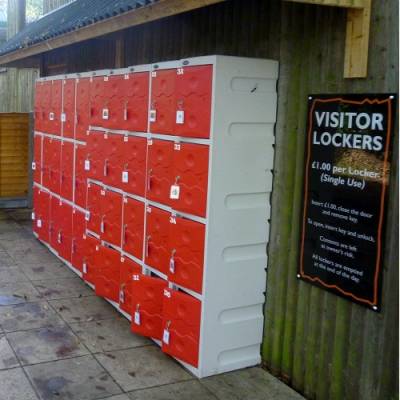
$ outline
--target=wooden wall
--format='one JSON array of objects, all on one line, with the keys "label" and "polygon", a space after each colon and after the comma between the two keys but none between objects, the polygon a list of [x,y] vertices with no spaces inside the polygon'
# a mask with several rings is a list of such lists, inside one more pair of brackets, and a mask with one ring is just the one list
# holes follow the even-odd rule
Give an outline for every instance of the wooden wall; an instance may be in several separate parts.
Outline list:
[{"label": "wooden wall", "polygon": [[0,198],[7,197],[5,198],[26,197],[28,192],[28,156],[29,114],[25,113],[2,113],[0,116]]},{"label": "wooden wall", "polygon": [[[387,400],[398,398],[398,183],[398,134],[395,138],[387,225],[383,283],[383,300],[382,313],[378,314],[296,279],[299,243],[299,226],[301,215],[306,107],[308,93],[345,93],[398,92],[398,0],[377,0],[373,2],[369,65],[369,73],[366,79],[343,80],[344,43],[346,20],[345,10],[339,8],[289,3],[279,0],[231,0],[226,2],[124,31],[124,62],[125,66],[209,54],[222,54],[277,59],[280,63],[278,118],[276,129],[276,150],[268,270],[264,342],[262,350],[265,366],[310,399]],[[109,41],[97,42],[96,59],[90,42],[51,52],[44,58],[44,66],[49,72],[51,65],[64,60],[66,73],[94,69],[108,68],[113,65],[115,54],[114,42],[110,36]]]}]

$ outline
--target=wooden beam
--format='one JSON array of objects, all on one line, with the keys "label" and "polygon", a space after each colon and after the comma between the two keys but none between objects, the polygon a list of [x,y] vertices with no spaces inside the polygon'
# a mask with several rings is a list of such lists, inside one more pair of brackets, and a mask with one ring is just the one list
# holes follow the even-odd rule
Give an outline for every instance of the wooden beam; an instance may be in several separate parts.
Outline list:
[{"label": "wooden beam", "polygon": [[163,18],[225,1],[226,0],[160,0],[156,3],[147,5],[136,10],[132,10],[116,16],[79,29],[73,32],[68,33],[10,53],[0,56],[0,66],[7,64],[20,59],[25,58],[51,50],[111,33],[134,26],[157,20]]},{"label": "wooden beam", "polygon": [[368,66],[369,34],[370,28],[371,6],[371,0],[366,0],[366,5],[363,9],[357,10],[347,10],[347,17],[346,40],[345,49],[344,76],[346,78],[367,78]]},{"label": "wooden beam", "polygon": [[286,0],[284,1],[318,5],[333,6],[347,8],[346,38],[345,45],[344,68],[344,78],[363,78],[367,77],[368,58],[369,37],[371,10],[371,0]]},{"label": "wooden beam", "polygon": [[287,1],[301,3],[317,5],[332,6],[347,8],[361,9],[365,7],[365,0],[284,0]]}]

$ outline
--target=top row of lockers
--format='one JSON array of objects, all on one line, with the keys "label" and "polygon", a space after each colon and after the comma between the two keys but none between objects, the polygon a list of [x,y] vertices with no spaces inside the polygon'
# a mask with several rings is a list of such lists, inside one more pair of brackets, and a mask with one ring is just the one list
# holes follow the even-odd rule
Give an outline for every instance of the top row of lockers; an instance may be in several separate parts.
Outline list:
[{"label": "top row of lockers", "polygon": [[167,63],[164,68],[155,68],[149,65],[111,71],[98,72],[94,74],[71,75],[46,78],[37,81],[35,103],[35,130],[46,133],[84,141],[86,140],[86,133],[89,126],[101,127],[106,129],[134,132],[147,132],[193,138],[208,139],[210,135],[213,70],[213,65],[202,65],[174,66]]}]

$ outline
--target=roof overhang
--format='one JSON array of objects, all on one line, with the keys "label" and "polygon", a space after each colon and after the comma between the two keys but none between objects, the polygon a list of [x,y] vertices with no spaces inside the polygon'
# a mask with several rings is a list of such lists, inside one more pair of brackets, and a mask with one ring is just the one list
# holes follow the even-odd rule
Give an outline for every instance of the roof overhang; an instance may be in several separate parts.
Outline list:
[{"label": "roof overhang", "polygon": [[45,52],[108,34],[128,28],[178,14],[225,1],[226,0],[159,0],[158,2],[106,19],[76,30],[12,52],[0,56],[0,66],[19,64],[22,59],[30,58]]}]

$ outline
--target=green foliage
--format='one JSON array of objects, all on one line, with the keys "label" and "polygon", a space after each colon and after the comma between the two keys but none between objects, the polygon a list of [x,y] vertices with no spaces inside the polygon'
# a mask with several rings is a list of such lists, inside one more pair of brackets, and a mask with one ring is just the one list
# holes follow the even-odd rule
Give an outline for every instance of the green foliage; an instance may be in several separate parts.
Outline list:
[{"label": "green foliage", "polygon": [[[41,0],[26,0],[26,19],[27,23],[31,22],[38,19],[43,13],[43,1]],[[0,2],[3,1],[5,0],[0,0]]]}]

